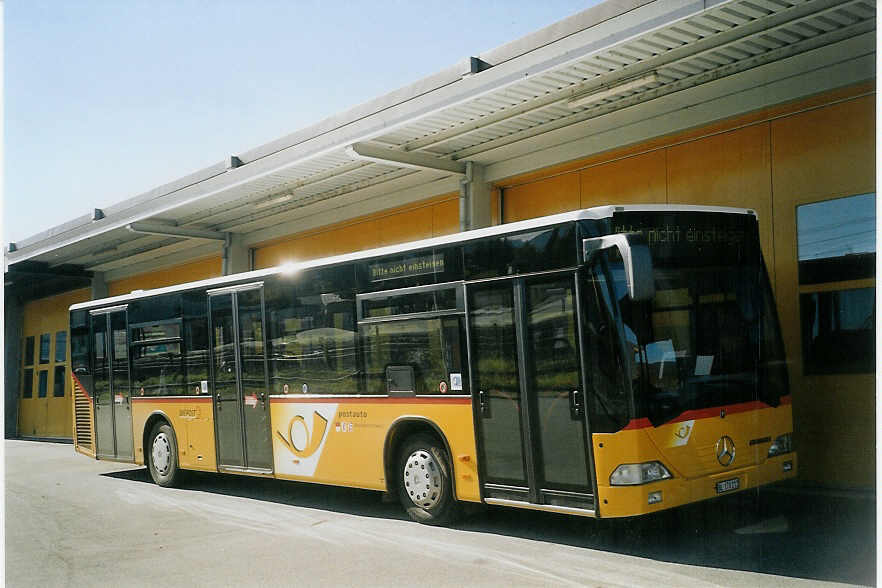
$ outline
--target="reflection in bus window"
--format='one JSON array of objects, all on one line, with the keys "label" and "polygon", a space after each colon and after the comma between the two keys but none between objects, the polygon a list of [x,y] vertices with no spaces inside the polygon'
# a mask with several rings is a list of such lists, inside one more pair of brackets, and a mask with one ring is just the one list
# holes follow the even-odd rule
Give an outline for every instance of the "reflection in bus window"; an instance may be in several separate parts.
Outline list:
[{"label": "reflection in bus window", "polygon": [[390,366],[409,366],[414,369],[415,394],[467,393],[463,390],[451,390],[450,374],[461,374],[465,371],[461,342],[465,340],[461,333],[461,319],[457,317],[440,317],[436,318],[400,320],[366,324],[360,327],[363,342],[366,388],[369,394],[387,394],[386,368]]},{"label": "reflection in bus window", "polygon": [[271,288],[267,290],[266,308],[269,334],[270,393],[358,394],[358,369],[356,361],[355,302],[337,294],[294,295],[293,288]]},{"label": "reflection in bus window", "polygon": [[187,394],[184,383],[180,342],[142,345],[133,346],[132,351],[133,384],[136,395],[146,396],[182,395]]}]

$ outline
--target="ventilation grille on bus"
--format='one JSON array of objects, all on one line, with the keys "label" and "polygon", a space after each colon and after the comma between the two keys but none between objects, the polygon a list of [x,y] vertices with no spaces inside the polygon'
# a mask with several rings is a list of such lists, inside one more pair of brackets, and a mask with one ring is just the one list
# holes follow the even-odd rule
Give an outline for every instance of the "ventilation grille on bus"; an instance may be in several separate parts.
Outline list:
[{"label": "ventilation grille on bus", "polygon": [[75,442],[77,446],[91,450],[92,448],[92,407],[90,398],[84,393],[76,380],[74,380],[73,385],[75,404]]}]

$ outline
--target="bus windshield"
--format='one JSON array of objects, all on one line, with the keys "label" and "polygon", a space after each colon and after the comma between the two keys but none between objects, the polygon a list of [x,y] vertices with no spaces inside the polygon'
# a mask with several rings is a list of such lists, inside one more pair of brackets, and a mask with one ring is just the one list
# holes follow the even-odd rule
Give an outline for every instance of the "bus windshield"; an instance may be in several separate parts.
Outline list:
[{"label": "bus windshield", "polygon": [[635,302],[627,295],[622,262],[611,254],[608,264],[621,319],[620,329],[633,398],[634,418],[647,418],[656,427],[688,411],[755,401],[777,406],[788,388],[786,368],[775,308],[761,255],[755,216],[744,214],[681,211],[667,212],[634,211],[614,214],[612,232],[642,232],[647,239],[653,259],[656,294],[651,301]]}]

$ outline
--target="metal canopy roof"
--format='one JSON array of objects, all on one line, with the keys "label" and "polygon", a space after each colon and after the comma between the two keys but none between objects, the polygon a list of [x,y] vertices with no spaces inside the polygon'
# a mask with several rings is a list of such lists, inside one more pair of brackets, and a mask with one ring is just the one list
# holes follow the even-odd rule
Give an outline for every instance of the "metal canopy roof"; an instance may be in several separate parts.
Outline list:
[{"label": "metal canopy roof", "polygon": [[[458,190],[460,178],[450,163],[468,161],[484,165],[486,180],[492,181],[748,111],[874,78],[875,67],[875,0],[631,0],[601,4],[533,34],[286,137],[103,210],[103,218],[82,217],[18,243],[6,256],[7,269],[26,260],[54,266],[71,265],[117,277],[220,252],[217,241],[134,233],[125,226],[138,221],[241,235],[249,245],[371,210]],[[448,162],[441,171],[360,158],[351,146],[355,143],[372,152],[389,153],[389,159]]]}]

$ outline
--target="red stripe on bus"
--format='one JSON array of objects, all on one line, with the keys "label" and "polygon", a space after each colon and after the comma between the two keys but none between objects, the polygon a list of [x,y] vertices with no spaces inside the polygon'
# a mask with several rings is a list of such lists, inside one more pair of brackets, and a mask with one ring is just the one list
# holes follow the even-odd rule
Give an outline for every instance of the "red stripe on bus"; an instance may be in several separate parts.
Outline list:
[{"label": "red stripe on bus", "polygon": [[[722,410],[727,415],[772,408],[770,405],[760,401],[751,401],[743,403],[686,411],[674,419],[665,423],[668,424],[682,422],[690,420],[698,420],[708,418],[719,417]],[[623,430],[633,430],[652,427],[650,420],[646,417],[638,419],[632,419]],[[785,396],[780,399],[780,405],[789,405],[791,402],[791,396]]]},{"label": "red stripe on bus", "polygon": [[91,400],[91,396],[87,390],[82,384],[76,375],[72,373],[73,374],[71,374],[74,379],[82,392],[89,400]]},{"label": "red stripe on bus", "polygon": [[341,397],[337,398],[329,397],[293,397],[279,398],[271,397],[269,402],[292,403],[327,403],[350,404],[471,404],[471,397],[406,398],[390,397],[373,398],[351,397]]},{"label": "red stripe on bus", "polygon": [[149,402],[183,403],[200,402],[209,402],[213,399],[209,396],[179,397],[146,396],[138,396],[136,397],[132,397],[132,401]]}]

